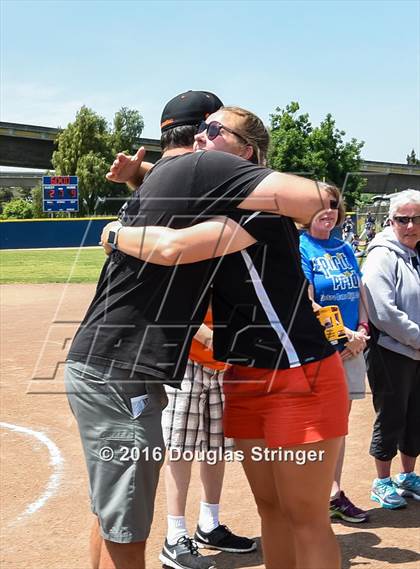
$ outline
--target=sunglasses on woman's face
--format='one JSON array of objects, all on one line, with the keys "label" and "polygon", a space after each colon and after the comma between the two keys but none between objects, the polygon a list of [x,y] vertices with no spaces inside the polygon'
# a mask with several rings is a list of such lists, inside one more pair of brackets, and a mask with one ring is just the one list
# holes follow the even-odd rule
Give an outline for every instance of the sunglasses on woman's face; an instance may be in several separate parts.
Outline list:
[{"label": "sunglasses on woman's face", "polygon": [[404,225],[403,226],[407,225],[410,221],[415,225],[419,225],[420,223],[420,215],[416,216],[412,216],[414,217],[406,216],[394,216],[393,219],[395,221],[400,225]]},{"label": "sunglasses on woman's face", "polygon": [[216,121],[212,121],[209,123],[202,121],[198,128],[197,134],[200,134],[206,132],[207,137],[211,142],[220,135],[221,128],[228,132],[238,137],[247,144],[249,143],[243,136],[231,129]]}]

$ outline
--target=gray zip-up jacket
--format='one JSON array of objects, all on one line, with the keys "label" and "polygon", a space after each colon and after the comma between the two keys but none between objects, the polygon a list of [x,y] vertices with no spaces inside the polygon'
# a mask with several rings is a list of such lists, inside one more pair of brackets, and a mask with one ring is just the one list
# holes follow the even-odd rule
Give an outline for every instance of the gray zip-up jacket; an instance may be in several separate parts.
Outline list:
[{"label": "gray zip-up jacket", "polygon": [[382,347],[409,357],[415,360],[420,360],[420,280],[419,267],[415,265],[418,258],[415,252],[402,244],[398,241],[391,227],[388,227],[373,239],[368,248],[368,256],[362,268],[363,274],[363,281],[366,287],[368,302],[369,318],[380,332],[378,343]]}]

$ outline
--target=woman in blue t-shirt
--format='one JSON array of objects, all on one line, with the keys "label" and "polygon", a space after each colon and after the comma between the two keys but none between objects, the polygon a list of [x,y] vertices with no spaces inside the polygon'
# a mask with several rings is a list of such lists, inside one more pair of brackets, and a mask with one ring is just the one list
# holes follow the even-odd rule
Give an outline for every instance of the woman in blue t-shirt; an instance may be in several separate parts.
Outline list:
[{"label": "woman in blue t-shirt", "polygon": [[[330,188],[334,199],[332,205],[338,208],[321,211],[312,221],[300,238],[300,248],[303,270],[309,282],[308,291],[314,310],[324,306],[337,305],[340,309],[348,338],[348,342],[343,346],[338,347],[344,367],[349,391],[349,412],[350,412],[352,400],[365,398],[365,379],[366,369],[363,353],[369,333],[368,318],[361,280],[361,273],[354,253],[349,243],[331,235],[332,230],[344,220],[344,210],[339,189]],[[345,437],[336,466],[335,479],[331,490],[330,507],[330,516],[354,523],[368,521],[368,514],[353,504],[340,488],[340,483],[343,465],[345,448]]]}]

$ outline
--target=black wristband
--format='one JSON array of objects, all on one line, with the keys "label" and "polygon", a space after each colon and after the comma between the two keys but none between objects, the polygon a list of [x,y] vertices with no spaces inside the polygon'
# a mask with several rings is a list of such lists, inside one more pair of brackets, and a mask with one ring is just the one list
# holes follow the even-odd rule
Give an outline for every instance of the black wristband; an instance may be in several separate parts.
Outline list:
[{"label": "black wristband", "polygon": [[114,230],[110,230],[108,234],[107,244],[114,250],[117,250],[118,246],[118,236],[120,229],[121,231],[122,226],[120,226]]}]

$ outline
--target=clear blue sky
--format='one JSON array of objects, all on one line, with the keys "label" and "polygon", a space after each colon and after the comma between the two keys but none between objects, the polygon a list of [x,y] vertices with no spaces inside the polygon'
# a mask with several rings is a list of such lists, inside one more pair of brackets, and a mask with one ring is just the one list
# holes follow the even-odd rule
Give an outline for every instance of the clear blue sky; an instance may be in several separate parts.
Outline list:
[{"label": "clear blue sky", "polygon": [[268,124],[270,112],[296,99],[315,125],[330,111],[339,127],[351,137],[366,141],[362,156],[370,160],[405,162],[406,155],[413,148],[420,154],[419,115],[420,76],[419,65],[419,3],[414,1],[300,1],[164,1],[45,1],[3,0],[1,6],[1,121],[65,127],[83,103],[110,120],[121,106],[139,109],[145,120],[144,137],[159,138],[159,117],[164,103],[176,94],[189,89],[213,90],[227,104],[236,104],[253,110]]}]

